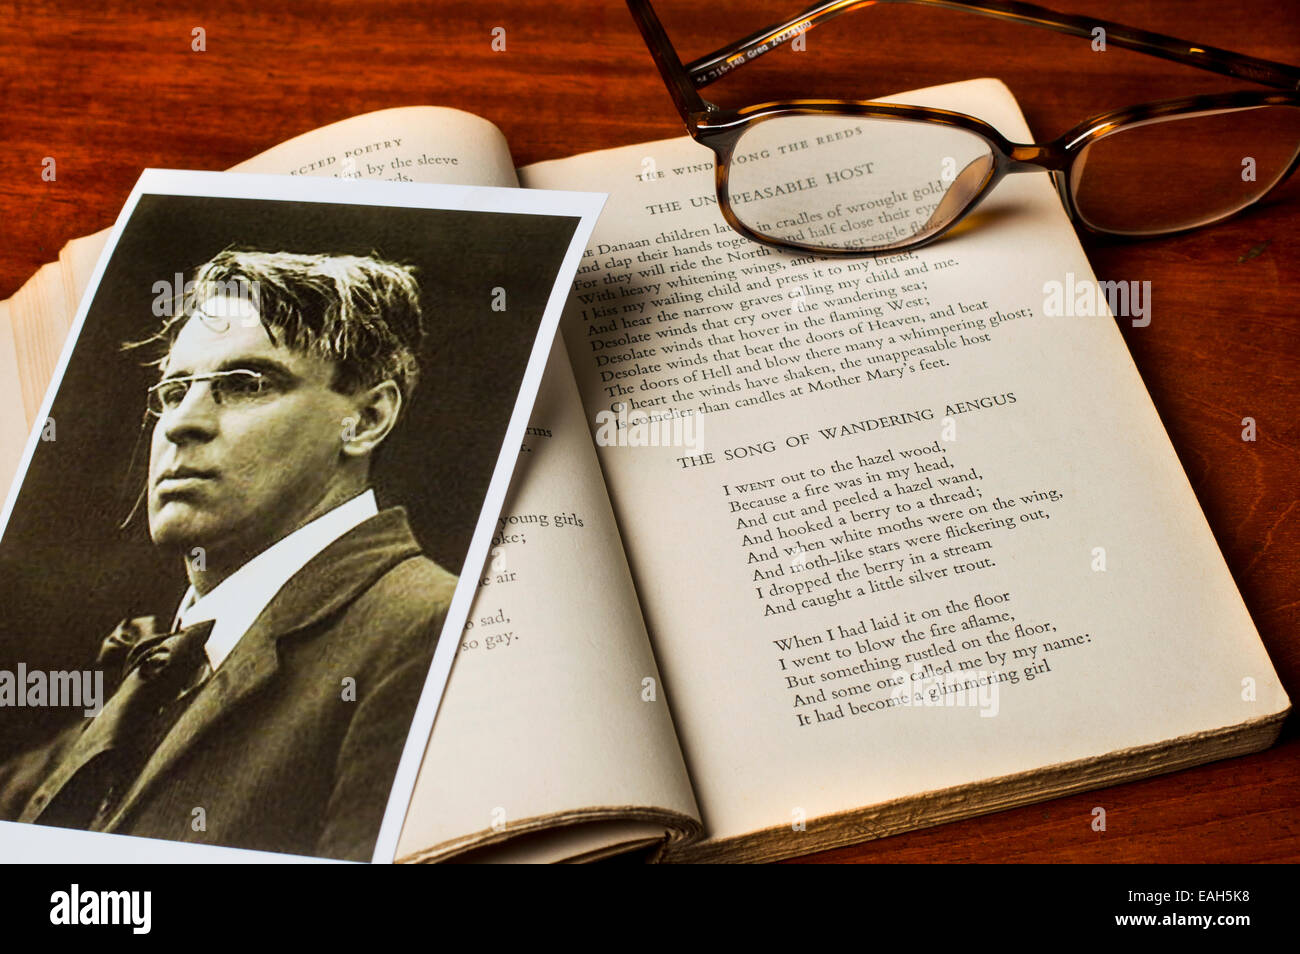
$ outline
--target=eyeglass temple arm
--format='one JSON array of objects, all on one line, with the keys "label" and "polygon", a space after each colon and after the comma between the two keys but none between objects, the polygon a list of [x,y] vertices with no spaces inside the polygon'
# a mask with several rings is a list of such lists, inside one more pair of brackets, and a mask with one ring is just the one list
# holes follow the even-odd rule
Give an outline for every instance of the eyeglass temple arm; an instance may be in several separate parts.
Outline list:
[{"label": "eyeglass temple arm", "polygon": [[696,87],[704,84],[694,80],[681,61],[652,8],[647,0],[626,0],[629,10],[635,21],[657,66],[681,117],[690,125],[692,116],[697,116],[707,111],[708,106],[698,92]]},{"label": "eyeglass temple arm", "polygon": [[1098,26],[1104,30],[1107,43],[1214,72],[1288,90],[1300,90],[1300,68],[1208,46],[1202,46],[1161,34],[1146,32],[1112,22],[1056,12],[1032,4],[1005,0],[831,0],[812,5],[792,19],[765,28],[735,43],[717,50],[686,65],[685,70],[695,88],[702,88],[729,72],[801,34],[813,26],[860,7],[883,3],[907,3],[958,10],[1039,27],[1090,39]]}]

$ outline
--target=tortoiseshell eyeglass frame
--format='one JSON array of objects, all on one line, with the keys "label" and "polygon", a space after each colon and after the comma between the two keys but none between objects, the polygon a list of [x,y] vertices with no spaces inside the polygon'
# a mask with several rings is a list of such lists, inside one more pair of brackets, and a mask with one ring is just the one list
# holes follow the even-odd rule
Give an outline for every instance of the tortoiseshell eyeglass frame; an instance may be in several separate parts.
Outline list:
[{"label": "tortoiseshell eyeglass frame", "polygon": [[[1300,107],[1300,68],[1140,30],[1112,22],[1058,13],[1033,4],[1003,0],[834,0],[814,4],[789,20],[770,26],[684,65],[647,0],[626,1],[690,135],[716,154],[715,177],[719,207],[729,226],[747,237],[770,246],[832,256],[892,254],[918,248],[942,237],[974,210],[1003,177],[1011,173],[1049,171],[1069,214],[1079,227],[1095,234],[1122,234],[1091,226],[1079,213],[1072,190],[1070,168],[1085,147],[1123,127],[1166,118],[1272,106]],[[1285,92],[1241,91],[1152,102],[1093,115],[1051,142],[1022,144],[1009,141],[992,126],[972,116],[948,110],[856,100],[805,99],[773,101],[736,109],[723,109],[703,99],[698,90],[817,25],[849,11],[879,3],[903,3],[968,12],[1047,29],[1092,40],[1097,27],[1104,29],[1106,43],[1232,77],[1247,80]],[[751,124],[777,117],[822,114],[927,122],[963,129],[986,141],[994,160],[982,183],[962,210],[935,232],[887,246],[869,248],[828,248],[773,238],[748,228],[732,210],[728,192],[730,161],[737,141]],[[1249,208],[1286,180],[1300,163],[1299,149],[1282,175],[1244,208]],[[1235,209],[1208,222],[1149,233],[1165,235],[1188,231],[1221,221],[1244,209]]]}]

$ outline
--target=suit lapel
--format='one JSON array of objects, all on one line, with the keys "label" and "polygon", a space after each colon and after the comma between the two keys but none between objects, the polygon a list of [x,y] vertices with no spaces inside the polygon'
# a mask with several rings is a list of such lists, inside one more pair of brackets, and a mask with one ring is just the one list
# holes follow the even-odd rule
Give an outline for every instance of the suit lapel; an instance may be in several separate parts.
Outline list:
[{"label": "suit lapel", "polygon": [[240,704],[263,689],[274,677],[280,665],[276,645],[277,636],[255,623],[226,661],[200,689],[192,702],[162,740],[128,790],[117,812],[103,830],[113,831],[134,806],[142,793],[158,782],[195,743],[224,716]]},{"label": "suit lapel", "polygon": [[[54,803],[66,785],[95,758],[118,747],[139,728],[142,712],[157,706],[159,692],[169,692],[144,674],[148,664],[133,664],[102,710],[69,745],[28,803],[19,819],[25,822],[37,820],[49,805]],[[111,652],[100,651],[100,664],[118,666],[136,649],[168,639],[176,643],[176,636],[158,632],[153,616],[124,621],[105,641],[105,647],[113,647]],[[193,649],[200,647],[212,629],[212,622],[204,622],[187,631]]]},{"label": "suit lapel", "polygon": [[337,539],[304,566],[275,596],[154,751],[104,830],[113,831],[127,818],[144,793],[165,781],[169,772],[205,733],[271,683],[282,665],[278,641],[299,634],[341,610],[397,564],[422,552],[408,525],[404,508],[387,508]]},{"label": "suit lapel", "polygon": [[110,750],[119,735],[119,729],[129,708],[127,704],[140,679],[138,671],[129,675],[103,709],[84,729],[29,800],[18,820],[22,822],[35,822],[77,773],[96,757]]}]

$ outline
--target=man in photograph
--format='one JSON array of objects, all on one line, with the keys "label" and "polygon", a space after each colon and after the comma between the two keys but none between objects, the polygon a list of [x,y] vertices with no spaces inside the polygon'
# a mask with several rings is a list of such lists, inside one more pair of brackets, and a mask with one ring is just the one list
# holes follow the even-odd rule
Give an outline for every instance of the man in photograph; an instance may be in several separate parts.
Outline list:
[{"label": "man in photograph", "polygon": [[173,617],[125,620],[105,641],[98,666],[116,686],[99,714],[0,769],[0,814],[19,821],[228,846],[369,861],[408,730],[458,578],[423,555],[402,508],[378,509],[371,483],[374,458],[397,424],[417,382],[423,330],[418,286],[409,268],[375,258],[227,250],[201,265],[177,310],[145,344],[158,345],[160,378],[147,394],[152,431],[146,500],[151,543],[177,560],[177,595],[182,568],[189,584]]}]

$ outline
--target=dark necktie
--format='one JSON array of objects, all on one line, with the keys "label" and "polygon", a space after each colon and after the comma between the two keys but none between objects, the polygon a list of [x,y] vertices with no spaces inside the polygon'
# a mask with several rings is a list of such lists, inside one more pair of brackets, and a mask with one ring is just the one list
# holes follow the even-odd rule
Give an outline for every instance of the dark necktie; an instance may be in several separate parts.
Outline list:
[{"label": "dark necktie", "polygon": [[110,676],[120,668],[121,677],[102,711],[89,724],[28,805],[23,819],[70,827],[97,829],[113,817],[122,797],[158,745],[211,674],[203,647],[214,625],[210,620],[173,633],[158,632],[155,618],[147,617],[124,621],[103,641],[97,663]]},{"label": "dark necktie", "polygon": [[143,617],[122,622],[102,643],[96,666],[110,673],[120,669],[119,688],[128,681],[133,672],[138,672],[142,686],[150,686],[153,694],[184,693],[211,672],[204,647],[214,625],[210,620],[172,632],[157,632],[157,617]]}]

